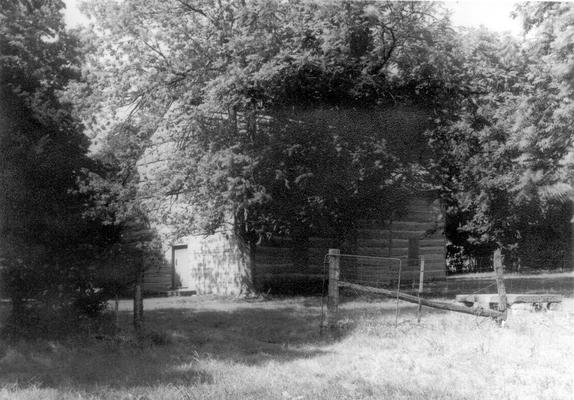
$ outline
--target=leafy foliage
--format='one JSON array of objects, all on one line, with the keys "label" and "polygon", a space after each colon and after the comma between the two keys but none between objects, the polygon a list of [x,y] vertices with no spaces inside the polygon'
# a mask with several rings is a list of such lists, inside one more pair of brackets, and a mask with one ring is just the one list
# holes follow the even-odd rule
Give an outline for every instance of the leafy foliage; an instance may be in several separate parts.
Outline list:
[{"label": "leafy foliage", "polygon": [[[33,327],[38,323],[37,317],[46,316],[45,323],[56,314],[69,316],[77,324],[77,318],[96,315],[106,303],[96,288],[98,274],[96,254],[114,241],[114,231],[103,229],[97,220],[87,220],[83,215],[88,199],[77,191],[77,183],[87,169],[94,167],[86,155],[89,143],[80,123],[72,117],[70,104],[60,100],[59,94],[71,81],[80,78],[78,43],[64,28],[61,11],[63,3],[59,1],[2,1],[0,11],[0,155],[0,267],[2,275],[2,293],[12,299],[15,322]],[[30,299],[35,299],[34,303],[24,304]],[[37,309],[37,313],[30,310],[27,306]]]},{"label": "leafy foliage", "polygon": [[[570,6],[556,3],[521,5],[516,11],[525,18],[525,28],[540,30],[529,43],[483,30],[455,32],[437,4],[422,2],[306,2],[181,0],[109,1],[88,2],[84,8],[96,24],[82,33],[88,53],[82,70],[86,83],[73,86],[67,92],[94,138],[97,157],[109,167],[106,181],[96,177],[90,184],[103,199],[101,212],[112,209],[119,222],[136,211],[152,218],[154,222],[174,227],[170,235],[179,236],[192,232],[214,232],[233,218],[244,237],[251,242],[268,233],[298,232],[303,235],[329,228],[346,233],[358,216],[389,217],[414,190],[440,190],[451,214],[446,233],[455,244],[476,255],[501,245],[512,251],[526,246],[535,226],[555,221],[553,201],[564,202],[569,192],[572,101]],[[396,146],[396,137],[405,134],[385,123],[402,108],[417,109],[415,132],[428,129],[429,152],[423,139],[406,151]]]},{"label": "leafy foliage", "polygon": [[[557,64],[560,52],[548,51],[545,56],[541,51],[550,45],[541,45],[549,36],[542,32],[530,42],[521,43],[509,38],[500,38],[486,32],[470,32],[463,40],[466,44],[465,61],[473,75],[474,95],[465,99],[452,122],[441,126],[433,132],[431,142],[440,156],[437,160],[435,171],[441,185],[445,190],[445,198],[450,206],[451,218],[447,233],[456,244],[465,246],[466,251],[479,256],[495,247],[502,245],[515,256],[532,258],[533,239],[538,236],[538,248],[554,248],[558,239],[560,249],[553,253],[553,258],[558,258],[569,249],[569,221],[568,196],[570,192],[571,175],[570,156],[573,142],[568,127],[572,122],[572,90],[567,81],[560,77],[552,66]],[[556,7],[568,15],[562,6],[541,3],[537,6],[523,6],[522,11],[529,26],[545,12]],[[538,231],[555,229],[562,232],[559,238],[555,235],[540,235]],[[561,204],[561,219],[555,217],[556,203]],[[541,252],[536,258],[543,257]]]},{"label": "leafy foliage", "polygon": [[[139,173],[132,186],[136,194],[133,202],[159,222],[176,227],[176,236],[195,231],[212,232],[234,216],[246,239],[258,237],[254,233],[288,232],[295,227],[314,230],[326,225],[349,226],[357,215],[368,213],[387,218],[389,208],[397,207],[408,191],[422,189],[423,175],[419,148],[399,154],[392,144],[404,130],[394,133],[388,115],[402,112],[393,106],[402,104],[418,110],[416,129],[423,131],[436,104],[459,89],[446,68],[454,54],[449,42],[454,34],[434,4],[385,2],[369,3],[270,2],[150,1],[96,2],[85,5],[97,25],[84,34],[94,52],[86,61],[85,75],[88,85],[75,87],[69,93],[82,101],[78,109],[103,147],[127,155],[127,148],[133,144],[142,152],[127,157]],[[135,131],[124,147],[109,147],[119,129],[128,125]]]}]

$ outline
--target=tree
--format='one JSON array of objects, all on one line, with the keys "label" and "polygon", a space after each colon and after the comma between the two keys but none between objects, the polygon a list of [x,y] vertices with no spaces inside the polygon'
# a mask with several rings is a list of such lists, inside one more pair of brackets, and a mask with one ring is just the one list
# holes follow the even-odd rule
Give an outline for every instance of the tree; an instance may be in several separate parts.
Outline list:
[{"label": "tree", "polygon": [[[369,115],[366,109],[378,114],[398,103],[419,107],[424,121],[459,87],[446,68],[455,54],[449,22],[432,3],[278,2],[152,1],[94,2],[86,6],[97,25],[85,36],[94,50],[86,61],[85,78],[88,84],[70,91],[85,101],[77,108],[99,140],[108,141],[119,126],[132,125],[137,133],[133,137],[145,150],[131,161],[138,165],[137,194],[133,201],[162,223],[176,227],[175,235],[212,231],[233,217],[245,238],[253,243],[262,233],[287,232],[295,228],[316,229],[321,218],[338,223],[351,220],[363,210],[381,211],[384,201],[399,203],[398,198],[385,200],[385,193],[409,180],[415,185],[423,174],[419,159],[397,162],[399,155],[391,153],[385,135],[372,136],[374,126],[349,127]],[[335,129],[326,128],[330,118],[338,114]],[[329,169],[339,172],[336,179]]]},{"label": "tree", "polygon": [[164,263],[157,235],[150,227],[148,218],[142,211],[136,199],[139,176],[136,163],[142,155],[146,142],[132,126],[120,125],[92,158],[98,167],[89,172],[85,180],[81,182],[80,191],[90,199],[90,205],[84,213],[91,219],[98,221],[107,228],[110,244],[100,252],[99,275],[98,285],[116,298],[116,309],[119,295],[125,293],[128,288],[133,288],[134,311],[133,315],[134,327],[138,335],[143,334],[143,294],[144,272],[153,268],[160,268]]},{"label": "tree", "polygon": [[[97,140],[105,142],[129,125],[131,132],[127,148],[112,147],[127,155],[132,168],[129,203],[157,221],[175,227],[173,235],[213,231],[233,218],[245,238],[252,242],[263,233],[315,229],[325,221],[343,231],[346,223],[366,211],[379,213],[395,200],[382,196],[406,181],[428,183],[428,170],[455,218],[447,227],[451,240],[476,253],[501,245],[514,250],[531,228],[553,218],[552,201],[567,191],[569,135],[564,134],[571,122],[570,6],[554,4],[525,5],[520,9],[529,28],[538,27],[542,31],[530,45],[482,30],[456,33],[447,19],[433,3],[375,2],[227,2],[178,0],[162,1],[93,2],[85,7],[97,24],[83,36],[91,50],[84,67],[85,83],[68,92],[82,103],[77,108]],[[416,161],[398,165],[399,156],[388,144],[389,138],[371,135],[368,128],[349,130],[366,141],[356,142],[342,128],[356,123],[359,109],[374,115],[394,104],[417,106],[427,121],[432,149]],[[325,166],[336,170],[339,181],[327,172]],[[335,120],[334,129],[324,127]],[[137,146],[136,154],[125,150]],[[380,201],[375,208],[369,198]]]},{"label": "tree", "polygon": [[[544,172],[543,183],[550,185],[571,183],[571,162],[564,157],[572,151],[572,136],[570,132],[574,115],[574,63],[571,54],[573,44],[571,24],[574,17],[574,9],[570,3],[534,3],[521,5],[516,12],[523,18],[525,30],[534,32],[533,38],[527,45],[527,51],[534,61],[528,76],[533,88],[523,96],[515,114],[516,131],[524,130],[525,134],[518,146],[526,154],[521,160],[525,169]],[[559,193],[567,187],[555,188]]]},{"label": "tree", "polygon": [[[0,264],[2,272],[3,292],[13,300],[13,321],[29,324],[39,330],[45,325],[53,323],[51,311],[74,312],[78,315],[95,315],[101,310],[103,303],[97,294],[93,284],[97,269],[89,260],[97,247],[106,245],[106,236],[96,221],[87,221],[83,215],[85,199],[77,190],[77,182],[86,168],[91,168],[91,161],[87,158],[88,140],[82,133],[82,125],[71,116],[71,105],[59,100],[59,94],[71,81],[80,78],[78,42],[65,31],[61,13],[62,1],[0,1],[0,155]],[[36,307],[43,311],[24,309],[26,299],[37,299]]]},{"label": "tree", "polygon": [[[572,92],[566,79],[553,66],[565,61],[558,43],[553,50],[547,39],[554,36],[543,32],[531,42],[520,43],[510,38],[500,38],[486,32],[478,32],[466,39],[467,51],[463,60],[475,75],[470,82],[475,88],[470,96],[460,101],[462,106],[449,122],[439,127],[433,132],[431,141],[438,155],[435,172],[451,210],[451,224],[446,226],[450,238],[475,255],[489,254],[494,247],[504,246],[510,256],[524,258],[549,257],[549,253],[532,255],[532,247],[554,248],[558,240],[561,248],[551,255],[555,258],[566,250],[569,235],[565,235],[570,213],[563,207],[570,189],[571,174],[568,159],[572,144],[570,135]],[[568,7],[540,3],[535,6],[525,6],[519,9],[526,17],[526,27],[541,23],[540,17],[550,10],[562,10],[549,15],[559,15],[567,21]],[[565,23],[549,22],[549,26],[558,26],[563,38],[568,30]],[[546,232],[537,245],[533,247],[533,240],[542,231]]]},{"label": "tree", "polygon": [[462,80],[470,87],[467,93],[453,99],[458,104],[452,111],[430,135],[430,141],[436,155],[434,173],[437,184],[441,187],[450,214],[447,226],[447,237],[457,245],[461,245],[479,255],[484,251],[489,254],[499,241],[512,244],[514,239],[503,237],[514,232],[508,226],[517,215],[510,209],[515,193],[509,193],[518,174],[513,160],[517,155],[508,145],[507,114],[521,89],[520,75],[526,66],[516,49],[518,44],[509,37],[504,38],[484,30],[472,30],[460,35],[461,52],[460,56]]},{"label": "tree", "polygon": [[548,238],[548,241],[529,242],[530,247],[543,247],[541,254],[545,254],[550,263],[544,267],[557,268],[556,258],[567,258],[572,263],[571,255],[565,257],[560,255],[570,251],[571,229],[569,222],[572,215],[573,139],[571,131],[574,120],[574,62],[571,56],[573,43],[572,23],[574,19],[574,9],[570,3],[525,3],[517,8],[517,14],[522,17],[525,31],[533,33],[533,38],[527,45],[527,50],[535,61],[529,75],[533,87],[531,91],[525,93],[514,115],[515,132],[523,132],[519,140],[515,140],[516,146],[523,154],[519,161],[524,172],[522,182],[526,192],[532,185],[538,188],[532,197],[539,198],[540,208],[549,223],[537,231],[536,227],[531,228],[537,235]]}]

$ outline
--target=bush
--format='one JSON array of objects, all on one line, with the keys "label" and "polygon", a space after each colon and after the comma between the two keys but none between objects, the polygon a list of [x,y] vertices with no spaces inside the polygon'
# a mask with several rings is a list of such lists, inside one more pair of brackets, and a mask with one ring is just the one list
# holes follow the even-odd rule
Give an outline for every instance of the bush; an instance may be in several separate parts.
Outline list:
[{"label": "bush", "polygon": [[24,312],[18,315],[13,313],[9,316],[2,330],[2,336],[12,338],[36,339],[40,338],[45,339],[59,339],[79,335],[111,334],[115,332],[115,319],[113,313],[102,311],[95,315],[89,316],[84,313],[80,312],[75,307],[58,305],[58,306],[42,304],[36,301],[30,301],[25,303],[23,310]]},{"label": "bush", "polygon": [[287,295],[291,296],[296,295],[320,295],[322,292],[327,290],[328,282],[320,277],[300,278],[302,277],[283,277],[257,281],[256,285],[258,293],[266,293],[272,295]]},{"label": "bush", "polygon": [[92,285],[93,278],[86,268],[78,268],[74,263],[68,264],[56,262],[49,264],[38,261],[48,259],[44,257],[35,257],[3,259],[0,271],[0,279],[2,283],[0,295],[11,300],[12,308],[4,330],[8,335],[20,335],[30,337],[45,337],[58,336],[77,333],[86,325],[86,321],[94,321],[101,317],[107,306],[107,294]]}]

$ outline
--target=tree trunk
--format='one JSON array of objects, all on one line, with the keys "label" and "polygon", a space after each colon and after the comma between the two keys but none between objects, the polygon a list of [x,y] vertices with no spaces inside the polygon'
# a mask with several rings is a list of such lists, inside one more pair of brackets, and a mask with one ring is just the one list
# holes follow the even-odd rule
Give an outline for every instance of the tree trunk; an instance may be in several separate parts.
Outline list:
[{"label": "tree trunk", "polygon": [[323,322],[321,329],[325,327],[329,329],[334,329],[336,326],[339,301],[339,288],[340,266],[340,249],[329,249],[329,260],[328,283],[327,313],[327,317]]},{"label": "tree trunk", "polygon": [[134,292],[133,315],[133,321],[134,329],[137,335],[141,335],[143,328],[143,283],[144,271],[143,266],[140,265],[136,272]]},{"label": "tree trunk", "polygon": [[115,294],[114,311],[114,316],[115,328],[116,332],[119,331],[119,296],[117,290]]},{"label": "tree trunk", "polygon": [[494,254],[493,262],[496,276],[497,291],[499,296],[498,309],[502,315],[497,320],[500,325],[501,323],[507,319],[507,300],[505,286],[503,276],[503,258],[501,250],[497,249]]},{"label": "tree trunk", "polygon": [[11,297],[12,309],[12,321],[13,321],[18,324],[21,323],[23,318],[25,314],[25,304],[23,298],[20,296],[13,296]]},{"label": "tree trunk", "polygon": [[257,277],[256,262],[256,242],[252,241],[247,243],[248,258],[247,263],[248,274],[247,279],[245,285],[247,287],[247,291],[252,293],[256,293],[260,288],[257,281],[258,275]]}]

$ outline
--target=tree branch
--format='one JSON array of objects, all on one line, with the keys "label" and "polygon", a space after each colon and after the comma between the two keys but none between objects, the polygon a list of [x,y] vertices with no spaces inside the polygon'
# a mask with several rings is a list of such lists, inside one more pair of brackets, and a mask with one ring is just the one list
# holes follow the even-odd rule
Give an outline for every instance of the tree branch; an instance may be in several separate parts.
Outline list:
[{"label": "tree branch", "polygon": [[186,2],[182,0],[177,0],[182,6],[183,8],[187,9],[187,10],[200,15],[204,17],[210,21],[214,26],[219,27],[219,23],[207,14],[206,12],[199,8],[193,6]]},{"label": "tree branch", "polygon": [[164,60],[169,67],[173,69],[172,66],[171,62],[168,59],[159,49],[157,49],[151,45],[144,39],[143,38],[141,39],[144,44],[154,52],[164,59]]}]

